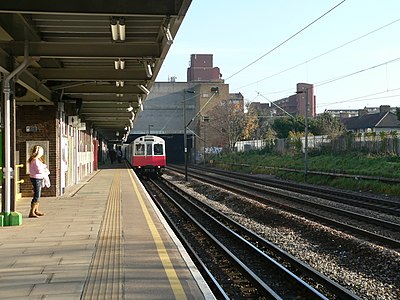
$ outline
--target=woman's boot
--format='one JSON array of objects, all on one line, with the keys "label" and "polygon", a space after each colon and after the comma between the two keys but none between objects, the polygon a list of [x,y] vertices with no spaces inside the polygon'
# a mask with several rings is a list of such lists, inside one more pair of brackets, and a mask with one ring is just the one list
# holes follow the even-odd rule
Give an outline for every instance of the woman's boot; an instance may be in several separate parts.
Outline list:
[{"label": "woman's boot", "polygon": [[38,217],[35,212],[36,210],[36,203],[31,203],[31,208],[29,214],[29,218],[36,218]]},{"label": "woman's boot", "polygon": [[39,212],[38,207],[39,209],[39,203],[36,203],[36,206],[34,212],[37,216],[44,216],[45,214],[46,213]]}]

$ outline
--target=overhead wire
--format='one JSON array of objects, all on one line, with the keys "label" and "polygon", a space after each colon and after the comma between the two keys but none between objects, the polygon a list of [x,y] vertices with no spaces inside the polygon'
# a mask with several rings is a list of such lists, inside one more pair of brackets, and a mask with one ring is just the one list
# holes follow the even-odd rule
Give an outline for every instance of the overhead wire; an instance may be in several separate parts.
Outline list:
[{"label": "overhead wire", "polygon": [[331,83],[336,81],[344,79],[358,74],[374,69],[397,61],[400,60],[400,56],[396,58],[379,64],[363,69],[344,75],[334,78],[325,80],[320,82],[315,83],[314,86],[316,87]]},{"label": "overhead wire", "polygon": [[[175,118],[176,114],[174,114],[175,113],[178,111],[178,109],[181,110],[181,107],[177,105],[174,112],[173,114],[172,113],[169,119],[167,119],[167,120],[164,124],[164,125],[161,129],[161,131],[165,130],[165,129],[168,125],[170,121],[174,118]],[[196,95],[189,97],[184,99],[182,102],[182,103],[184,102],[188,102],[188,101],[197,97]]]},{"label": "overhead wire", "polygon": [[400,21],[400,18],[397,19],[386,24],[369,32],[362,35],[347,42],[329,50],[314,57],[283,70],[273,74],[269,75],[268,76],[235,89],[233,90],[239,90],[246,87],[256,84],[279,75],[296,68],[300,66],[308,63],[317,59],[333,52],[348,45],[357,41],[372,34],[392,25],[399,21]]},{"label": "overhead wire", "polygon": [[[318,87],[337,81],[356,75],[376,68],[390,64],[396,62],[400,60],[400,57],[396,57],[398,58],[392,59],[390,60],[376,65],[366,68],[347,74],[328,79],[318,82],[314,84],[314,87]],[[266,93],[269,94],[278,94],[292,91],[292,88],[288,88],[283,90]]]},{"label": "overhead wire", "polygon": [[254,64],[280,47],[289,41],[315,23],[321,19],[335,9],[344,3],[347,0],[343,0],[316,19],[304,27],[276,46],[255,60],[244,67],[233,74],[226,78],[226,80],[228,80],[240,73]]},{"label": "overhead wire", "polygon": [[333,102],[328,102],[319,104],[318,106],[323,107],[335,104],[338,104],[352,102],[364,101],[380,99],[396,97],[400,96],[400,94],[387,96],[379,97],[368,98],[368,97],[375,96],[382,94],[396,91],[400,90],[400,87],[392,89],[383,91],[370,94],[356,97],[339,101]]}]

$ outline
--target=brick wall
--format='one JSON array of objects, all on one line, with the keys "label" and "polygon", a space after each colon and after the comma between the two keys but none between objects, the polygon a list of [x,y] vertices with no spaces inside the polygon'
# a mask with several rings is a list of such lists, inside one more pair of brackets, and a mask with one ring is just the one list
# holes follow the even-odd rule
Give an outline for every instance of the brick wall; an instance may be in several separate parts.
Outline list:
[{"label": "brick wall", "polygon": [[[51,174],[50,175],[51,187],[42,190],[42,196],[46,197],[51,197],[58,196],[59,184],[59,176],[56,176],[59,169],[59,160],[58,156],[60,152],[59,147],[59,122],[57,116],[57,108],[54,106],[19,106],[16,111],[17,123],[16,139],[17,141],[16,150],[19,151],[19,162],[25,166],[20,171],[20,178],[25,180],[25,183],[21,184],[20,190],[23,197],[32,197],[32,186],[29,178],[29,174],[26,174],[26,166],[28,157],[26,157],[26,141],[49,141],[49,157],[45,159]],[[26,126],[36,126],[38,130],[35,132],[26,132]]]}]

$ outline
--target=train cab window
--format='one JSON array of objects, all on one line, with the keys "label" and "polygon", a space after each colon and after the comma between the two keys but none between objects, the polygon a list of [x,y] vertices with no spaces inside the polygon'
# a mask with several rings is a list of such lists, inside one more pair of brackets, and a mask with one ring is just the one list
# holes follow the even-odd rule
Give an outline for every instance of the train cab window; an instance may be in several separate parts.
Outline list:
[{"label": "train cab window", "polygon": [[154,155],[163,155],[163,144],[154,144]]},{"label": "train cab window", "polygon": [[144,144],[136,144],[135,154],[138,155],[143,155],[145,154],[144,150],[145,152]]},{"label": "train cab window", "polygon": [[146,155],[148,156],[152,156],[153,154],[152,148],[152,144],[146,144]]}]

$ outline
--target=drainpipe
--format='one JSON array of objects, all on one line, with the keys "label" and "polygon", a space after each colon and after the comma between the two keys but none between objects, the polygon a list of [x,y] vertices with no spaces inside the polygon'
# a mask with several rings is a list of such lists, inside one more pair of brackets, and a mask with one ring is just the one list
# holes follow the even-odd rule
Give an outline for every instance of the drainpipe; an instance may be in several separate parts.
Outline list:
[{"label": "drainpipe", "polygon": [[5,158],[3,172],[5,183],[5,188],[3,191],[5,194],[5,204],[3,210],[4,213],[10,213],[11,203],[11,191],[12,187],[11,180],[13,169],[11,163],[11,150],[14,151],[14,147],[11,148],[11,101],[10,97],[11,93],[10,81],[28,67],[30,61],[28,56],[29,50],[28,41],[25,41],[24,50],[24,59],[22,63],[13,71],[5,78],[4,83],[4,124],[4,156]]}]

